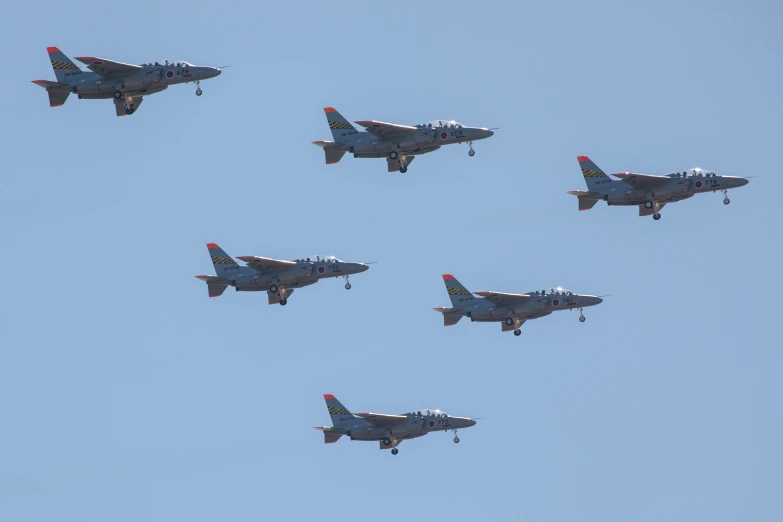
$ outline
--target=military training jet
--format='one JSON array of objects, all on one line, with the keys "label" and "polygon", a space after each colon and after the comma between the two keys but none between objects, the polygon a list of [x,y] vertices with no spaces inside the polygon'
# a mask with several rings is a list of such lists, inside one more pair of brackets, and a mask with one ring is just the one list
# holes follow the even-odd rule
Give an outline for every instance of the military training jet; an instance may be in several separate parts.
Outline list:
[{"label": "military training jet", "polygon": [[71,93],[77,94],[79,99],[106,99],[113,98],[117,116],[131,115],[139,108],[144,96],[160,92],[175,84],[193,82],[197,85],[196,95],[201,96],[200,81],[215,77],[221,74],[221,69],[213,67],[197,67],[184,61],[170,62],[166,59],[163,64],[158,62],[133,65],[95,57],[76,57],[77,60],[87,65],[91,72],[84,72],[56,47],[47,48],[57,81],[37,80],[32,81],[47,90],[51,107],[62,106]]},{"label": "military training jet", "polygon": [[326,164],[333,164],[338,162],[346,152],[352,153],[355,158],[386,158],[389,172],[407,172],[407,168],[416,156],[437,150],[443,145],[468,142],[470,148],[468,154],[472,157],[475,153],[472,147],[472,141],[488,138],[494,134],[493,130],[464,126],[454,121],[441,120],[413,126],[393,124],[370,120],[355,121],[366,131],[359,131],[333,108],[327,106],[324,110],[335,141],[313,141],[314,144],[324,149]]},{"label": "military training jet", "polygon": [[254,256],[237,256],[248,265],[240,266],[214,242],[207,245],[217,276],[201,275],[195,277],[207,283],[209,298],[220,296],[228,286],[234,286],[236,291],[266,291],[268,295],[268,304],[286,305],[288,297],[295,289],[314,284],[323,278],[344,277],[346,281],[345,288],[350,289],[349,276],[369,270],[368,264],[344,262],[332,256],[298,259],[293,261],[279,260]]},{"label": "military training jet", "polygon": [[323,395],[334,427],[324,426],[314,427],[324,433],[324,442],[328,444],[336,442],[341,436],[346,435],[352,440],[367,441],[379,441],[380,450],[390,449],[393,455],[399,454],[397,447],[402,441],[419,437],[438,431],[454,431],[454,444],[460,441],[457,435],[457,429],[475,426],[476,420],[465,417],[454,417],[438,410],[418,410],[408,413],[396,415],[373,413],[351,413],[331,394]]},{"label": "military training jet", "polygon": [[453,308],[440,307],[433,310],[443,313],[445,327],[454,325],[463,317],[468,317],[474,322],[502,322],[502,332],[513,330],[516,336],[521,335],[520,326],[527,321],[548,315],[555,311],[576,309],[580,311],[579,322],[585,322],[583,308],[599,304],[603,301],[602,297],[575,294],[562,288],[550,289],[549,294],[545,290],[530,292],[523,294],[513,294],[487,291],[475,292],[476,298],[452,275],[444,273],[443,277]]},{"label": "military training jet", "polygon": [[699,193],[720,191],[724,193],[723,203],[727,205],[731,202],[727,196],[727,190],[743,186],[749,182],[747,178],[732,176],[722,176],[696,168],[692,169],[690,174],[686,171],[665,175],[634,174],[629,172],[612,174],[620,180],[612,180],[591,160],[586,156],[578,156],[578,160],[589,191],[572,191],[568,193],[578,197],[579,210],[589,210],[600,200],[606,201],[608,205],[639,206],[639,216],[652,215],[655,220],[661,219],[660,210],[668,203],[672,203],[689,198]]}]

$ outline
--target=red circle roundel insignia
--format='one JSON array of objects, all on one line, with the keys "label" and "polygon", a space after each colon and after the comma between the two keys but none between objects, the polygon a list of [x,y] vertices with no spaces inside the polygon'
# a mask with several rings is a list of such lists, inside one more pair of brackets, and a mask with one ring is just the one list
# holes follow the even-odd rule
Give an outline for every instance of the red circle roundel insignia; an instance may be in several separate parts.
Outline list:
[{"label": "red circle roundel insignia", "polygon": [[448,133],[446,132],[441,132],[440,136],[442,140],[446,140],[448,136]]},{"label": "red circle roundel insignia", "polygon": [[435,421],[431,420],[428,423],[428,425],[430,428],[435,427]]},{"label": "red circle roundel insignia", "polygon": [[170,70],[166,72],[166,76],[168,79],[172,79],[174,76],[174,71]]},{"label": "red circle roundel insignia", "polygon": [[559,306],[560,302],[559,299],[555,299],[552,301],[552,305],[555,307]]},{"label": "red circle roundel insignia", "polygon": [[323,274],[325,272],[325,268],[323,266],[319,266],[317,270],[318,270],[318,273]]},{"label": "red circle roundel insignia", "polygon": [[696,188],[700,188],[704,185],[703,184],[701,180],[697,180],[694,185],[695,185]]}]

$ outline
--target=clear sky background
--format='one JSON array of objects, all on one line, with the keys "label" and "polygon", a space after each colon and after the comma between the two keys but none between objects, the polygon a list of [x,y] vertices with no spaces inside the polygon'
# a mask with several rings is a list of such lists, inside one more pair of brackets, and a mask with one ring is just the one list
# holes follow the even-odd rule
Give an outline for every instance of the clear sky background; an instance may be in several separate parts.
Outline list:
[{"label": "clear sky background", "polygon": [[[162,2],[152,5],[92,2],[71,5],[47,1],[4,6],[1,41],[7,67],[0,98],[0,222],[3,289],[0,304],[0,521],[87,522],[404,519],[598,521],[783,520],[780,300],[781,274],[781,6],[779,2],[329,2]],[[68,56],[93,55],[134,63],[170,59],[231,68],[203,85],[202,98],[185,84],[146,99],[136,116],[117,119],[111,101],[70,100],[51,110],[45,92],[28,81],[54,78],[45,47],[58,45]],[[311,140],[331,139],[322,108],[333,105],[350,120],[371,119],[410,124],[441,118],[501,129],[469,158],[464,144],[419,157],[406,174],[387,174],[384,161],[351,158],[329,166]],[[636,208],[597,207],[581,214],[568,190],[585,188],[575,157],[586,153],[605,170],[664,174],[697,166],[727,174],[757,176],[724,207],[721,194],[707,194],[664,208],[662,221],[638,217]],[[379,263],[352,279],[353,290],[332,279],[295,293],[286,307],[266,305],[266,295],[232,292],[212,300],[194,274],[213,273],[206,242],[218,242],[229,254],[293,258],[317,254]],[[470,289],[521,292],[561,285],[577,292],[610,296],[579,324],[576,313],[559,313],[525,324],[521,338],[500,332],[500,325],[462,323],[447,329],[432,308],[450,303],[440,276],[452,272]],[[461,434],[459,446],[442,432],[402,444],[396,458],[373,443],[342,441],[329,447],[312,427],[330,423],[321,394],[333,393],[351,410],[395,413],[426,407],[484,419]]]}]

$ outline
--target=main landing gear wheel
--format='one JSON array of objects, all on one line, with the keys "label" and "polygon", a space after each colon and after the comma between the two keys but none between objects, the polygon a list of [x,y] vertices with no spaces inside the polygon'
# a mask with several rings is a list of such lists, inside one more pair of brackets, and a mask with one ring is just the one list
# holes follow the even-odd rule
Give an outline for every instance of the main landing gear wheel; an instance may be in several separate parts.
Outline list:
[{"label": "main landing gear wheel", "polygon": [[130,107],[125,109],[125,113],[126,115],[130,115],[134,113],[135,111],[134,109]]},{"label": "main landing gear wheel", "polygon": [[510,325],[514,324],[514,322],[512,318],[506,318],[505,320],[505,324],[510,326]]},{"label": "main landing gear wheel", "polygon": [[403,174],[407,172],[407,167],[401,167],[399,171],[401,172],[399,173],[403,173]]},{"label": "main landing gear wheel", "polygon": [[655,220],[659,220],[661,219],[661,215],[660,213],[657,213],[653,214],[653,219]]},{"label": "main landing gear wheel", "polygon": [[470,149],[469,152],[468,151],[469,156],[473,157],[475,155],[475,151],[472,149]]},{"label": "main landing gear wheel", "polygon": [[388,446],[391,445],[391,440],[388,438],[384,438],[383,441],[384,445]]},{"label": "main landing gear wheel", "polygon": [[116,99],[120,99],[123,97],[123,93],[119,90],[115,90],[113,94],[113,97]]},{"label": "main landing gear wheel", "polygon": [[281,306],[285,306],[287,303],[287,299],[283,298],[284,299],[280,299],[279,303]]},{"label": "main landing gear wheel", "polygon": [[391,451],[392,455],[397,455],[399,451],[397,448],[393,448]]},{"label": "main landing gear wheel", "polygon": [[579,317],[579,321],[581,322],[585,322],[586,318],[583,315]]},{"label": "main landing gear wheel", "polygon": [[645,201],[644,205],[646,209],[652,209],[653,207],[653,202],[648,200],[649,201]]},{"label": "main landing gear wheel", "polygon": [[269,291],[272,293],[277,293],[278,291],[278,286],[273,284],[273,285],[270,286]]},{"label": "main landing gear wheel", "polygon": [[348,290],[352,289],[351,288],[351,284],[350,283],[346,283],[345,285],[345,289]]},{"label": "main landing gear wheel", "polygon": [[514,335],[516,336],[520,336],[521,335],[521,331],[519,329],[515,329],[514,331]]},{"label": "main landing gear wheel", "polygon": [[453,440],[455,444],[460,442],[460,440],[456,435]]},{"label": "main landing gear wheel", "polygon": [[726,205],[730,204],[730,199],[728,198],[724,198],[723,203]]},{"label": "main landing gear wheel", "polygon": [[398,157],[398,153],[395,151],[393,151],[389,153],[389,158],[393,160],[397,159]]}]

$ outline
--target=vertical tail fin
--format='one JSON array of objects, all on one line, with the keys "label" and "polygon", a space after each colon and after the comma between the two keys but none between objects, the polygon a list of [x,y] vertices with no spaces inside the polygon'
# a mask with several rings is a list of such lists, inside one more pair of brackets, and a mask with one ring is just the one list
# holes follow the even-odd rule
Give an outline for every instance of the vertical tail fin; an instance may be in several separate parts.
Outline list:
[{"label": "vertical tail fin", "polygon": [[80,71],[79,67],[75,64],[63,53],[56,47],[47,47],[47,51],[58,82],[68,83],[68,79],[73,71]]},{"label": "vertical tail fin", "polygon": [[213,264],[217,276],[222,277],[229,277],[231,270],[235,270],[239,265],[224,251],[215,243],[209,243],[207,245]]},{"label": "vertical tail fin", "polygon": [[324,110],[328,123],[333,135],[333,137],[337,142],[344,141],[346,131],[356,131],[355,127],[350,123],[335,109],[331,107],[326,107]]},{"label": "vertical tail fin", "polygon": [[578,160],[588,189],[592,190],[611,181],[611,178],[603,171],[587,156],[578,156]]},{"label": "vertical tail fin", "polygon": [[354,419],[354,417],[349,410],[342,405],[332,394],[324,394],[324,398],[334,427],[342,427]]},{"label": "vertical tail fin", "polygon": [[466,303],[475,299],[471,293],[451,274],[444,274],[442,276],[452,303],[455,308],[462,308]]}]

